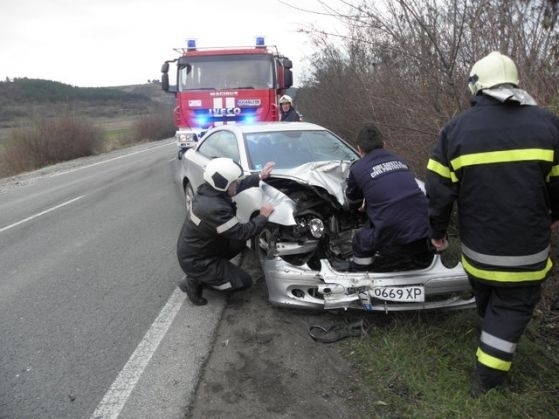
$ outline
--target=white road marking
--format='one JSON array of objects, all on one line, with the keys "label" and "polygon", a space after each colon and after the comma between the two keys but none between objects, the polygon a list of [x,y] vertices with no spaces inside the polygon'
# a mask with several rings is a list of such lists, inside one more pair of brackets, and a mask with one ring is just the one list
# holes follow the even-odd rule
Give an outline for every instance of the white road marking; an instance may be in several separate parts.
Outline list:
[{"label": "white road marking", "polygon": [[184,295],[179,289],[176,289],[146,334],[101,401],[92,415],[90,419],[117,419],[142,374],[180,309],[182,304],[185,300]]},{"label": "white road marking", "polygon": [[31,220],[46,214],[50,212],[70,204],[86,196],[87,195],[82,195],[75,198],[60,204],[41,212],[26,218],[10,225],[0,228],[0,233]]},{"label": "white road marking", "polygon": [[48,177],[54,177],[71,173],[84,169],[92,167],[110,162],[142,153],[158,148],[170,145],[175,143],[173,142],[168,143],[162,144],[145,149],[128,153],[123,155],[93,163],[87,165],[81,166],[71,169],[54,173]]}]

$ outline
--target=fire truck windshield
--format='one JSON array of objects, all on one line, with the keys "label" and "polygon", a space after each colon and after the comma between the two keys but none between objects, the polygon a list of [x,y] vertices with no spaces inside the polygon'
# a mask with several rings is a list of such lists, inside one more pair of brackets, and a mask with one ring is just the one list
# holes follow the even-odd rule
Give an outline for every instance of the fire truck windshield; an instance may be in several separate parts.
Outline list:
[{"label": "fire truck windshield", "polygon": [[273,62],[270,57],[259,55],[218,55],[214,56],[204,56],[182,57],[179,63],[178,83],[180,91],[188,90],[231,89],[268,89],[274,87],[274,79]]}]

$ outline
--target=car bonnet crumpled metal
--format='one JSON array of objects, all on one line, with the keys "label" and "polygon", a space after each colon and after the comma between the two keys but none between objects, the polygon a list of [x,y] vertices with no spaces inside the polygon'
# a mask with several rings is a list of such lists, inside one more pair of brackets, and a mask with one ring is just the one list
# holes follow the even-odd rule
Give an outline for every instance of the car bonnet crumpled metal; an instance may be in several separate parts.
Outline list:
[{"label": "car bonnet crumpled metal", "polygon": [[[322,187],[335,197],[342,206],[346,203],[344,190],[345,180],[349,172],[352,161],[322,161],[307,163],[294,168],[273,170],[271,176],[276,178],[289,179],[299,183]],[[287,195],[262,181],[259,188],[249,188],[240,192],[233,198],[237,205],[237,218],[242,222],[247,222],[252,214],[259,209],[262,204],[270,203],[275,209],[268,221],[284,225],[295,225],[295,220],[293,216],[295,209],[295,203]]]}]

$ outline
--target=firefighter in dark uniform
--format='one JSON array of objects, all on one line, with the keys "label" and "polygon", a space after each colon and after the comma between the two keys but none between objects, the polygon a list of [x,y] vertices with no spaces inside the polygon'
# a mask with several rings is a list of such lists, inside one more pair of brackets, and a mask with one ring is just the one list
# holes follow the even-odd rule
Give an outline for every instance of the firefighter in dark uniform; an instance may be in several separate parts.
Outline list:
[{"label": "firefighter in dark uniform", "polygon": [[471,107],[447,123],[442,130],[429,162],[426,188],[430,203],[431,242],[440,252],[447,247],[446,233],[453,204],[457,203],[463,265],[475,294],[481,329],[475,370],[470,391],[473,397],[477,397],[494,388],[504,388],[517,345],[540,298],[541,286],[553,267],[549,255],[551,230],[557,228],[559,215],[559,120],[552,113],[539,108],[528,93],[518,88],[519,79],[515,63],[508,57],[497,52],[492,52],[474,64],[470,72],[469,87],[473,95]]},{"label": "firefighter in dark uniform", "polygon": [[289,122],[290,121],[298,122],[302,120],[300,115],[293,105],[293,99],[288,95],[283,95],[279,100],[280,105],[281,117],[281,121]]},{"label": "firefighter in dark uniform", "polygon": [[346,183],[345,193],[352,207],[364,206],[360,210],[365,210],[368,217],[368,223],[354,233],[352,244],[353,256],[350,268],[355,271],[365,271],[373,268],[376,256],[382,256],[383,260],[391,259],[396,260],[411,253],[424,254],[428,252],[427,244],[429,239],[428,204],[427,199],[404,160],[395,154],[384,149],[383,135],[373,123],[366,123],[356,137],[357,148],[361,158],[352,165]]},{"label": "firefighter in dark uniform", "polygon": [[177,242],[177,254],[180,266],[187,276],[179,283],[179,288],[183,291],[194,305],[203,305],[208,302],[202,295],[203,287],[224,291],[233,291],[249,288],[252,284],[252,279],[248,273],[230,261],[246,247],[246,241],[261,232],[273,210],[272,206],[267,204],[262,206],[259,214],[247,223],[240,223],[236,216],[236,205],[231,199],[237,192],[247,188],[259,185],[259,180],[269,177],[274,162],[266,163],[260,174],[253,174],[241,180],[244,170],[230,158],[215,158],[209,162],[204,172],[204,183],[199,187],[186,217]]}]

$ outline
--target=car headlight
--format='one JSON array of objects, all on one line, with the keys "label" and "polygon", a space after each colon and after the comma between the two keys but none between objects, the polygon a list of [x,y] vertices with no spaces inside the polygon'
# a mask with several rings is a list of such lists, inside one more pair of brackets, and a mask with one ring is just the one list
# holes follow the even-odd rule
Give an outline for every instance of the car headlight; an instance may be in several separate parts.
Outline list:
[{"label": "car headlight", "polygon": [[325,229],[324,224],[322,220],[318,218],[314,218],[310,220],[308,224],[309,230],[311,234],[314,238],[320,238],[324,235],[324,231]]}]

